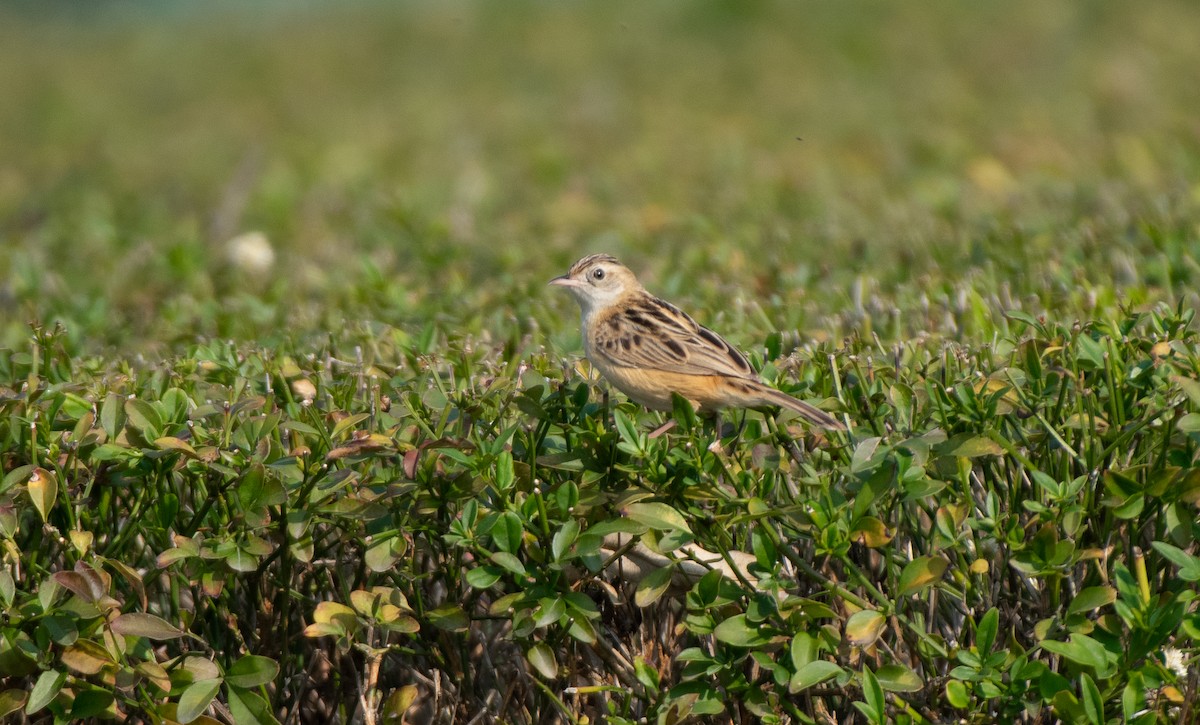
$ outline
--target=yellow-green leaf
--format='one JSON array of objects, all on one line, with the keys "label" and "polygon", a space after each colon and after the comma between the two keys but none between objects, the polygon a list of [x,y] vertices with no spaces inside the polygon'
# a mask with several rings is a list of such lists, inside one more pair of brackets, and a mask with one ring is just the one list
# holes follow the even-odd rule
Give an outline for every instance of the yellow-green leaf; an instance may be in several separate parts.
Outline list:
[{"label": "yellow-green leaf", "polygon": [[1004,454],[1004,448],[990,438],[967,433],[963,433],[952,437],[934,447],[935,452],[940,456],[962,457],[971,458]]},{"label": "yellow-green leaf", "polygon": [[161,450],[173,450],[178,451],[190,458],[197,459],[198,455],[194,448],[187,442],[179,438],[171,436],[158,437],[154,442],[155,447]]},{"label": "yellow-green leaf", "polygon": [[21,709],[25,704],[28,695],[25,690],[12,688],[0,692],[0,719]]},{"label": "yellow-green leaf", "polygon": [[845,627],[846,638],[851,644],[861,647],[868,647],[876,641],[886,625],[886,619],[880,611],[867,609],[856,612],[848,618]]},{"label": "yellow-green leaf", "polygon": [[855,540],[870,548],[877,548],[885,545],[892,540],[892,535],[885,524],[877,518],[865,516],[856,521],[850,537]]},{"label": "yellow-green leaf", "polygon": [[44,522],[47,518],[48,514],[55,504],[58,493],[58,486],[54,474],[46,469],[38,467],[33,469],[27,481],[27,490],[34,506]]},{"label": "yellow-green leaf", "polygon": [[905,566],[899,581],[899,596],[906,596],[920,591],[939,581],[948,567],[948,560],[937,556],[927,556],[917,558]]},{"label": "yellow-green leaf", "polygon": [[107,650],[99,644],[90,640],[80,639],[64,650],[61,656],[62,663],[71,670],[86,675],[93,675],[98,673],[107,666],[115,664],[114,660]]}]

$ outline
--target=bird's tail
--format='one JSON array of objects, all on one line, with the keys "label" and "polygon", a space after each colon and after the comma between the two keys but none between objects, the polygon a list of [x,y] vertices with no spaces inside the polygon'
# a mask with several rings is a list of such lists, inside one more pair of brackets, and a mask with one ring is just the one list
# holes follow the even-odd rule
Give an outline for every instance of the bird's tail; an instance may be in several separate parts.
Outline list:
[{"label": "bird's tail", "polygon": [[845,430],[846,426],[828,413],[814,406],[768,386],[759,384],[755,389],[763,396],[763,404],[780,406],[795,412],[812,424],[831,430]]}]

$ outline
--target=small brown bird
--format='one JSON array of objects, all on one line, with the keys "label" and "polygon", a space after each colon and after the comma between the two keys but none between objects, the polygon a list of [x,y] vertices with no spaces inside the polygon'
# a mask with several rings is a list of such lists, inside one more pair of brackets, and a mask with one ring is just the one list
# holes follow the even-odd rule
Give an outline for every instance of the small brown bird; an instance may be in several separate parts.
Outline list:
[{"label": "small brown bird", "polygon": [[574,263],[567,274],[551,280],[550,284],[567,288],[581,306],[583,339],[587,357],[606,379],[638,403],[655,410],[672,410],[672,393],[677,393],[699,410],[707,413],[728,407],[747,408],[777,405],[792,410],[814,425],[842,431],[845,427],[827,412],[765,385],[759,380],[744,356],[716,333],[700,325],[676,307],[646,291],[632,272],[609,254],[593,254]]}]

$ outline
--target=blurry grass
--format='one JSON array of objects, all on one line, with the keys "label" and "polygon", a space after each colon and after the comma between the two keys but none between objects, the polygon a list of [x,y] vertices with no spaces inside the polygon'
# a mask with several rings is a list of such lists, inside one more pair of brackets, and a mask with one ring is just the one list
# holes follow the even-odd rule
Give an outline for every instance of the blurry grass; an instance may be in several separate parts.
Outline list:
[{"label": "blurry grass", "polygon": [[[992,9],[945,3],[904,10],[852,3],[835,6],[618,4],[585,8],[534,4],[285,5],[140,8],[136,4],[7,6],[0,11],[0,63],[22,71],[0,76],[0,222],[0,345],[23,346],[27,319],[62,319],[79,349],[161,350],[200,337],[323,336],[350,321],[451,328],[517,342],[537,327],[569,332],[575,312],[543,291],[543,281],[586,250],[622,255],[658,291],[675,298],[746,346],[777,329],[836,339],[856,332],[898,341],[922,332],[989,338],[1008,307],[1067,318],[1103,314],[1118,304],[1184,298],[1195,287],[1200,198],[1196,86],[1189,80],[1200,48],[1200,10],[1185,2],[1134,8],[1025,2]],[[268,274],[242,274],[227,262],[224,243],[246,229],[266,232],[278,255]]]}]

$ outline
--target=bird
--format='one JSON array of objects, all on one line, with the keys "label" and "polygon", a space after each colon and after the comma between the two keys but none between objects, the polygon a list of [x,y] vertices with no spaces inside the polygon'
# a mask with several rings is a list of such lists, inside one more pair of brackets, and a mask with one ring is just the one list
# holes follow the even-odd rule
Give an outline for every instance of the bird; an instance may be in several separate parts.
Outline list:
[{"label": "bird", "polygon": [[602,376],[634,401],[652,410],[672,410],[674,393],[680,395],[701,413],[714,413],[724,408],[754,408],[777,406],[793,411],[811,424],[830,430],[845,430],[845,426],[827,412],[764,384],[741,352],[712,330],[698,324],[686,312],[646,291],[633,272],[609,254],[592,254],[576,261],[566,274],[552,279],[548,284],[567,289],[579,303],[585,355]]}]

